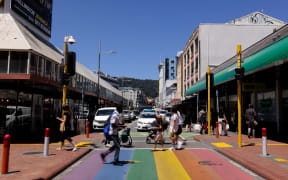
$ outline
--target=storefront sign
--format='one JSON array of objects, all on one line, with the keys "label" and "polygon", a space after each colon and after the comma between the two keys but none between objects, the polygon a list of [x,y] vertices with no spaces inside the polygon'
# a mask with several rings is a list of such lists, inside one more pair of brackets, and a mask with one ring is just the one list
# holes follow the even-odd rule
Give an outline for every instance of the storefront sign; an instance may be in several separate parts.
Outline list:
[{"label": "storefront sign", "polygon": [[16,13],[32,24],[40,30],[50,37],[51,37],[51,32],[52,12],[52,0],[11,0],[11,9]]}]

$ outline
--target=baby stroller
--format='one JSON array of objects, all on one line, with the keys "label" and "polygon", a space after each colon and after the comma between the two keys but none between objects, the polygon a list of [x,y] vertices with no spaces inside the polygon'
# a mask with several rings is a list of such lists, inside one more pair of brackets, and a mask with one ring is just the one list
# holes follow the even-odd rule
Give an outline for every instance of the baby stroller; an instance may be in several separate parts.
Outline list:
[{"label": "baby stroller", "polygon": [[120,137],[121,143],[127,143],[130,147],[132,144],[132,137],[130,135],[130,128],[125,128],[122,132]]},{"label": "baby stroller", "polygon": [[[146,144],[149,144],[153,142],[154,144],[154,140],[157,134],[157,129],[155,129],[155,120],[152,124],[154,127],[149,128],[150,132],[149,130],[148,135],[146,138]],[[163,122],[163,131],[165,131],[168,127],[168,121],[167,123],[164,119]],[[163,136],[163,143],[165,143],[165,139]]]}]

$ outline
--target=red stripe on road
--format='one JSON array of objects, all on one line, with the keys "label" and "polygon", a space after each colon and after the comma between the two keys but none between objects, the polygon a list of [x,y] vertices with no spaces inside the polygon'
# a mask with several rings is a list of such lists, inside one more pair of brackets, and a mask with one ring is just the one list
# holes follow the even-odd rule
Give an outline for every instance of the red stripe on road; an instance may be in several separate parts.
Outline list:
[{"label": "red stripe on road", "polygon": [[175,154],[182,165],[185,169],[188,174],[191,178],[193,180],[193,179],[198,180],[198,179],[205,180],[212,180],[210,179],[216,180],[220,180],[222,179],[218,174],[214,172],[214,170],[207,166],[204,166],[198,163],[201,161],[198,156],[197,156],[190,150],[183,150],[181,151],[174,151]]},{"label": "red stripe on road", "polygon": [[254,179],[253,177],[247,174],[241,170],[222,158],[218,156],[209,150],[207,149],[192,149],[190,150],[202,160],[198,163],[204,166],[208,166],[216,172],[222,179],[227,180],[237,180],[241,179],[250,180]]}]

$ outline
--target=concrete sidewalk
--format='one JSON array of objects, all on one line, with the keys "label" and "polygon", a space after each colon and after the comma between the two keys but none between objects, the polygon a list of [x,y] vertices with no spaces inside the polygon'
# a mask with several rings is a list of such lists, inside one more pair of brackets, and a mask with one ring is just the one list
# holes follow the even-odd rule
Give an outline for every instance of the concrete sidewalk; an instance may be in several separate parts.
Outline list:
[{"label": "concrete sidewalk", "polygon": [[[93,149],[95,147],[89,148],[89,144],[95,145],[95,141],[103,139],[103,134],[90,134],[90,137],[88,138],[84,135],[79,135],[72,138],[74,142],[82,144],[83,146],[88,145],[85,147],[79,147],[76,152],[72,152],[72,146],[65,140],[65,146],[63,151],[57,151],[56,149],[59,145],[59,143],[51,143],[49,146],[49,156],[44,158],[43,153],[43,144],[10,144],[10,150],[8,174],[0,176],[1,180],[9,179],[17,180],[46,179],[50,179],[75,162]],[[1,144],[0,149],[1,161],[2,159],[3,145]],[[44,137],[43,140],[44,143]],[[87,142],[87,144],[84,143]]]},{"label": "concrete sidewalk", "polygon": [[205,135],[200,135],[194,136],[194,139],[199,141],[210,145],[215,147],[217,151],[240,164],[267,179],[274,179],[288,180],[288,144],[283,143],[270,140],[267,140],[267,150],[268,156],[266,157],[262,156],[262,138],[253,138],[249,139],[246,135],[242,135],[242,146],[240,149],[238,146],[238,135],[234,135],[224,136],[220,136],[216,139],[215,135],[211,136]]}]

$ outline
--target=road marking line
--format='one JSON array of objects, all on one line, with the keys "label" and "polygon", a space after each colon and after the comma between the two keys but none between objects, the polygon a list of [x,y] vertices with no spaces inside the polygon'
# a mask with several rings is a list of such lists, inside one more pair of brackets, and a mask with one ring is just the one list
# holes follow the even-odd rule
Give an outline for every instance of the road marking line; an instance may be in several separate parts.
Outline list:
[{"label": "road marking line", "polygon": [[279,158],[277,158],[273,159],[279,162],[288,162],[288,160]]},{"label": "road marking line", "polygon": [[173,152],[174,151],[167,150],[165,151],[158,151],[154,152],[154,158],[155,160],[158,177],[159,180],[167,180],[171,179],[172,180],[176,179],[187,180],[185,179],[190,180],[190,176],[189,176],[184,168],[176,156]]},{"label": "road marking line", "polygon": [[223,142],[218,142],[220,143],[210,143],[213,145],[219,148],[226,148],[233,147],[233,146]]}]

